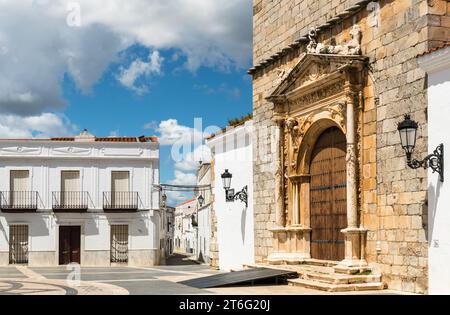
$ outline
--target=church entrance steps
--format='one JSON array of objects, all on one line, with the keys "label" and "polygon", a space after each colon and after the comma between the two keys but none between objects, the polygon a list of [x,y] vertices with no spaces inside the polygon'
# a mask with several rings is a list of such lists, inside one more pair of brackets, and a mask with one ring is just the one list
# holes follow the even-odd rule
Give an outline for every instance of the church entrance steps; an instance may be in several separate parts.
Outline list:
[{"label": "church entrance steps", "polygon": [[264,264],[246,265],[245,268],[250,268],[261,267],[277,269],[289,270],[297,273],[298,278],[288,280],[288,285],[298,286],[331,292],[357,291],[370,290],[383,290],[385,286],[381,279],[381,275],[377,274],[373,274],[371,270],[367,268],[364,272],[353,274],[336,273],[335,268],[337,262],[321,261],[313,260],[312,265],[309,260],[303,264],[291,265],[272,265]]},{"label": "church entrance steps", "polygon": [[385,287],[384,283],[380,282],[368,283],[339,284],[332,284],[318,281],[301,279],[292,279],[288,280],[288,284],[292,286],[296,286],[313,289],[330,292],[336,292],[357,291],[380,290],[383,290]]}]

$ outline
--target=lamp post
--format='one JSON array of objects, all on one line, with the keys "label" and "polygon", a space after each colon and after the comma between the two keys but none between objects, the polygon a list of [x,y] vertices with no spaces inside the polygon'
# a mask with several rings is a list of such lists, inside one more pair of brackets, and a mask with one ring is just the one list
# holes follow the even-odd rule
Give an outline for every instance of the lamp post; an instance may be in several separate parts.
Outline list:
[{"label": "lamp post", "polygon": [[230,174],[227,168],[224,173],[221,176],[221,177],[223,181],[223,188],[225,189],[226,197],[226,202],[232,202],[235,200],[239,200],[245,203],[246,207],[248,207],[248,193],[247,191],[248,187],[246,186],[240,191],[236,193],[235,194],[235,190],[230,188],[231,184],[232,174]]},{"label": "lamp post", "polygon": [[401,145],[405,151],[407,159],[407,164],[410,168],[415,169],[423,167],[424,169],[431,168],[434,173],[438,173],[440,178],[440,182],[444,182],[444,145],[440,144],[433,152],[434,153],[428,155],[422,160],[412,159],[412,155],[414,151],[416,145],[416,141],[418,125],[414,120],[411,120],[410,115],[405,115],[404,120],[398,124],[398,130],[400,134]]}]

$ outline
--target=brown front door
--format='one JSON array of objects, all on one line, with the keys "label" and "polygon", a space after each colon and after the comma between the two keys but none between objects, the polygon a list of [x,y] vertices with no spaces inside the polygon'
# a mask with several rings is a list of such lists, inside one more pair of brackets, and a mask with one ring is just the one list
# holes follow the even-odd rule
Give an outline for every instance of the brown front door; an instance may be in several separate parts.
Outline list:
[{"label": "brown front door", "polygon": [[346,207],[346,137],[338,128],[334,127],[324,131],[319,138],[316,143],[312,154],[310,171],[311,177],[310,191],[311,205],[311,257],[317,259],[338,261],[344,259],[345,253],[344,234],[340,231],[347,226]]},{"label": "brown front door", "polygon": [[59,265],[65,265],[71,263],[80,263],[80,249],[81,227],[79,226],[59,226]]}]

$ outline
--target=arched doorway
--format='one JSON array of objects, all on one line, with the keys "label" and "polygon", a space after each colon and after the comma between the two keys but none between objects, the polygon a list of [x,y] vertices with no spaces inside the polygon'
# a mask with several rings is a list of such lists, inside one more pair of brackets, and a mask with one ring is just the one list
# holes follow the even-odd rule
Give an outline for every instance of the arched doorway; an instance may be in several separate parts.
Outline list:
[{"label": "arched doorway", "polygon": [[346,184],[346,138],[342,131],[336,127],[332,127],[325,130],[319,137],[312,152],[310,170],[311,179],[310,186],[310,204],[311,250],[311,257],[317,259],[339,261],[345,258],[345,249],[344,236],[341,232],[347,225]]}]

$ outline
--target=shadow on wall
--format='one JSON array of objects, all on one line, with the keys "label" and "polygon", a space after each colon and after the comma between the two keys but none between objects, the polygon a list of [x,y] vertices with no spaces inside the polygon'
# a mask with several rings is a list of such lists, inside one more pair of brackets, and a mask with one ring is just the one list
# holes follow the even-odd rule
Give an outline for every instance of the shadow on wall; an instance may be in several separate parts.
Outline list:
[{"label": "shadow on wall", "polygon": [[[46,217],[37,215],[33,217],[32,221],[22,220],[17,220],[16,216],[5,218],[8,226],[14,225],[18,225],[27,224],[29,228],[28,232],[30,237],[37,236],[50,236],[50,229],[54,227],[52,225],[56,223],[53,221],[51,216]],[[9,236],[2,225],[2,231],[9,243]]]},{"label": "shadow on wall", "polygon": [[[431,241],[432,243],[434,226],[436,215],[437,209],[437,205],[439,200],[441,187],[442,187],[442,184],[439,180],[438,183],[436,187],[433,183],[430,183],[428,188],[428,215],[429,221],[428,219],[429,225],[428,223],[429,238],[427,234],[429,246],[432,246]],[[427,209],[423,209],[423,214],[424,212]],[[427,205],[424,205],[424,207],[427,207]]]},{"label": "shadow on wall", "polygon": [[7,235],[5,228],[0,220],[0,228],[1,232],[3,235],[5,240],[9,243],[9,235]]},{"label": "shadow on wall", "polygon": [[241,217],[241,228],[242,242],[244,245],[245,241],[245,236],[246,226],[247,208],[245,207],[242,212]]}]

